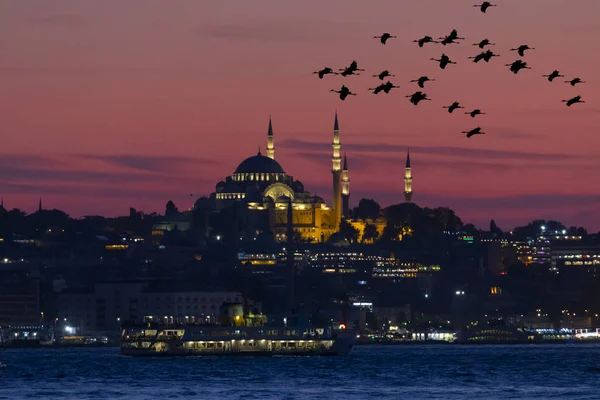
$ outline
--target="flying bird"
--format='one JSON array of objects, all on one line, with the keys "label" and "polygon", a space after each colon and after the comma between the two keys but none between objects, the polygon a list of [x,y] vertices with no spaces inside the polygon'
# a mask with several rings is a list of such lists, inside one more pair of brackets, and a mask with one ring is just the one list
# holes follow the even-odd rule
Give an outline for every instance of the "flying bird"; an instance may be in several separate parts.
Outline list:
[{"label": "flying bird", "polygon": [[424,83],[430,81],[435,81],[435,79],[431,79],[426,76],[422,76],[418,79],[416,80],[412,80],[409,82],[416,82],[420,88],[424,88]]},{"label": "flying bird", "polygon": [[420,91],[418,91],[411,95],[405,96],[406,98],[410,98],[410,100],[409,101],[416,106],[420,101],[424,100],[428,100],[430,101],[432,99],[427,98],[427,94],[424,93]]},{"label": "flying bird", "polygon": [[364,71],[364,69],[359,69],[356,61],[353,61],[349,67],[340,69],[339,71],[344,71],[340,74],[345,77],[348,75],[361,75],[354,72],[360,71]]},{"label": "flying bird", "polygon": [[482,13],[486,13],[486,12],[489,7],[494,7],[498,5],[492,4],[488,1],[484,1],[483,3],[478,5],[474,5],[474,7],[479,7]]},{"label": "flying bird", "polygon": [[574,86],[579,83],[586,83],[586,82],[581,80],[581,79],[577,77],[569,81],[565,81],[565,83],[569,83],[572,86]]},{"label": "flying bird", "polygon": [[417,40],[413,40],[413,42],[419,43],[418,44],[419,47],[423,47],[425,43],[438,43],[436,40],[435,42],[431,36],[425,36]]},{"label": "flying bird", "polygon": [[468,57],[469,59],[473,59],[474,64],[475,63],[479,63],[478,62],[485,59],[486,55],[486,53],[485,52],[481,52],[476,56],[472,57]]},{"label": "flying bird", "polygon": [[448,112],[451,113],[456,109],[461,108],[465,108],[462,106],[460,106],[460,103],[455,101],[450,106],[446,106],[442,107],[448,109]]},{"label": "flying bird", "polygon": [[486,38],[478,43],[472,45],[477,46],[482,49],[486,46],[494,45],[496,44],[492,43]]},{"label": "flying bird", "polygon": [[373,91],[374,94],[377,94],[384,90],[386,88],[385,84],[381,84],[374,88],[370,88],[367,90],[372,91]]},{"label": "flying bird", "polygon": [[586,102],[581,100],[581,96],[578,95],[578,96],[568,100],[562,100],[562,102],[565,102],[568,107],[576,103],[584,103]]},{"label": "flying bird", "polygon": [[373,77],[377,77],[381,80],[383,80],[387,77],[393,77],[396,75],[390,74],[391,73],[387,70],[385,70],[381,72],[381,73],[377,75],[373,75]]},{"label": "flying bird", "polygon": [[547,75],[543,75],[543,77],[547,77],[548,79],[548,81],[552,82],[555,78],[560,77],[564,77],[564,75],[560,75],[560,73],[558,70],[554,70],[552,73]]},{"label": "flying bird", "polygon": [[373,90],[373,93],[376,94],[381,93],[379,92],[383,91],[387,94],[390,92],[392,88],[399,88],[399,86],[395,86],[394,84],[389,81],[388,80],[385,84],[381,84],[375,88],[371,88],[368,90]]},{"label": "flying bird", "polygon": [[381,43],[385,45],[388,39],[392,38],[396,38],[398,36],[392,36],[392,35],[388,33],[384,33],[380,36],[376,36],[372,37],[375,38],[380,39]]},{"label": "flying bird", "polygon": [[511,71],[515,74],[519,74],[517,73],[522,69],[531,69],[531,68],[527,66],[527,63],[522,61],[523,60],[517,60],[510,64],[506,64],[506,66],[509,66]]},{"label": "flying bird", "polygon": [[440,43],[445,46],[448,44],[457,44],[459,43],[455,41],[455,39],[449,37],[445,37]]},{"label": "flying bird", "polygon": [[458,33],[456,29],[453,29],[450,34],[444,37],[440,37],[439,39],[450,39],[454,41],[455,40],[464,40],[464,38],[458,36]]},{"label": "flying bird", "polygon": [[472,118],[474,118],[478,115],[483,115],[487,114],[478,109],[476,109],[470,112],[466,112],[465,114],[469,114]]},{"label": "flying bird", "polygon": [[445,69],[448,64],[456,64],[456,62],[451,61],[449,57],[447,55],[443,54],[442,55],[440,59],[436,59],[432,58],[430,60],[436,61],[440,63],[440,67],[441,69]]},{"label": "flying bird", "polygon": [[348,95],[356,95],[356,94],[351,92],[345,85],[342,85],[341,89],[339,91],[337,90],[331,89],[330,92],[334,92],[339,94],[341,96],[339,96],[342,101],[345,100]]},{"label": "flying bird", "polygon": [[318,74],[319,79],[321,79],[325,76],[323,75],[331,74],[336,75],[339,73],[334,72],[331,68],[327,67],[324,68],[324,69],[317,71],[313,72],[313,74]]},{"label": "flying bird", "polygon": [[511,49],[509,50],[512,51],[517,51],[519,55],[519,56],[524,57],[524,54],[526,50],[535,50],[535,48],[531,48],[527,45],[522,45],[517,48]]},{"label": "flying bird", "polygon": [[481,127],[478,127],[469,131],[462,131],[462,133],[465,133],[467,138],[471,138],[473,135],[477,135],[484,134],[486,133],[481,131]]},{"label": "flying bird", "polygon": [[484,53],[483,54],[483,58],[486,63],[487,63],[494,57],[498,57],[499,55],[494,53],[490,50],[488,50]]}]

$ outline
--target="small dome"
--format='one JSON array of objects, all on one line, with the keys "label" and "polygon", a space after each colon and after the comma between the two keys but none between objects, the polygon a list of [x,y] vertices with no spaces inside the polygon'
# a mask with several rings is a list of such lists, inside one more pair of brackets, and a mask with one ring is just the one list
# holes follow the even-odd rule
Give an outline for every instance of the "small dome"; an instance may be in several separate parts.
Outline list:
[{"label": "small dome", "polygon": [[235,173],[285,173],[283,169],[278,162],[268,157],[264,156],[260,152],[255,156],[250,157],[241,162],[235,171]]},{"label": "small dome", "polygon": [[294,191],[300,193],[304,192],[304,185],[298,180],[297,180],[293,182],[292,187]]}]

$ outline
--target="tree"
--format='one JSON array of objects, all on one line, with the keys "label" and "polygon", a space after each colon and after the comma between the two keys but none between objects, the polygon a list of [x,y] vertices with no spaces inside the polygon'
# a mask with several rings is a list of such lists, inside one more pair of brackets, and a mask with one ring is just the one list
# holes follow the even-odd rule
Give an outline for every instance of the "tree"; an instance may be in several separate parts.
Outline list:
[{"label": "tree", "polygon": [[498,237],[503,235],[503,234],[502,230],[498,227],[493,219],[490,222],[490,232],[494,237]]},{"label": "tree", "polygon": [[393,224],[393,223],[394,222],[388,221],[385,227],[381,236],[380,240],[384,242],[397,241],[400,233],[400,228]]},{"label": "tree", "polygon": [[353,214],[356,219],[364,219],[362,220],[371,219],[375,220],[379,217],[381,209],[380,205],[373,199],[366,199],[364,198],[359,201],[358,207],[353,210]]},{"label": "tree", "polygon": [[177,208],[172,200],[169,200],[166,205],[165,216],[166,217],[170,217],[175,216],[179,214],[178,208]]},{"label": "tree", "polygon": [[375,224],[366,224],[363,234],[362,238],[362,242],[365,243],[372,243],[376,241],[379,237],[379,233]]},{"label": "tree", "polygon": [[355,243],[357,240],[360,232],[353,226],[345,220],[341,220],[339,228],[339,233],[343,235],[346,239],[352,243]]}]

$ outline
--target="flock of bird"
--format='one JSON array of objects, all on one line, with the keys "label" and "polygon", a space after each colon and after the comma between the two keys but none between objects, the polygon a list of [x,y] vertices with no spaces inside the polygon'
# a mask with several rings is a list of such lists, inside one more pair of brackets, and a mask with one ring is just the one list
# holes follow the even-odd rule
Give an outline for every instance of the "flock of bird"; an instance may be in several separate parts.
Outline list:
[{"label": "flock of bird", "polygon": [[[446,36],[435,39],[429,35],[413,41],[421,48],[430,43],[444,45],[457,44],[466,39],[458,36],[458,32],[455,28]],[[356,75],[365,70],[358,67],[357,61],[352,61],[349,66],[335,71],[329,66],[312,73],[318,75],[319,79],[323,79],[325,75],[340,75],[344,77]],[[500,57],[486,47],[496,45],[486,38],[472,45],[482,50],[478,55],[469,58],[475,63],[482,61],[489,63],[493,57]],[[382,92],[388,94],[391,90],[399,87],[386,78],[396,77],[387,70],[372,76],[382,81],[387,81],[367,90],[377,95]],[[415,93],[405,96],[415,107],[422,101],[431,101],[423,91],[416,91]],[[510,71],[516,74],[525,69],[531,69],[524,60],[519,59],[507,65]],[[430,60],[438,63],[441,70],[445,70],[447,66],[458,63],[450,59],[444,52],[439,59],[431,58]],[[356,96],[347,86],[343,85],[339,90],[331,89],[330,92],[338,93],[341,100],[345,100],[349,96]],[[417,84],[419,88],[424,89],[425,83],[436,81],[426,76],[422,76],[409,82]],[[509,49],[523,58],[526,51],[536,49],[525,45],[521,45],[517,48]],[[473,5],[485,14],[489,8],[498,6],[487,1],[483,1],[482,4]],[[579,95],[567,100],[561,100],[569,107],[577,103],[585,103]],[[373,36],[385,45],[388,40],[397,38],[389,33],[384,33],[379,36]],[[463,132],[467,138],[477,135],[485,134],[480,127]],[[557,69],[549,74],[542,76],[552,83],[556,78],[563,77]],[[452,113],[457,109],[465,108],[459,102],[455,102],[450,105],[442,107]],[[464,113],[473,117],[487,114],[479,109],[475,109]],[[577,77],[564,82],[574,86],[586,82]]]}]

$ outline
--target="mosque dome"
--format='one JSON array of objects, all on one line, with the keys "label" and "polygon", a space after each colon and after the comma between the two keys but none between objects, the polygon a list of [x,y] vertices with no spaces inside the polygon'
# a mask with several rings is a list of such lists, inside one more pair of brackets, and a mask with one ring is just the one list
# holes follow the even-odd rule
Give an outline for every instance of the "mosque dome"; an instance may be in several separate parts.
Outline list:
[{"label": "mosque dome", "polygon": [[283,169],[278,162],[266,156],[263,156],[260,152],[256,155],[248,158],[241,162],[234,173],[285,173]]}]

